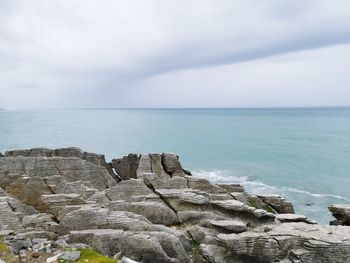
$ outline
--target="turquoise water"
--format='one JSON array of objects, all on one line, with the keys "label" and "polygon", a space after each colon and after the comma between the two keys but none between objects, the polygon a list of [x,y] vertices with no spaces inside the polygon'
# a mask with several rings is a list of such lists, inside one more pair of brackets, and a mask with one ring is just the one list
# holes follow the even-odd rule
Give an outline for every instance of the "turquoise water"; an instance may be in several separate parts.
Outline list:
[{"label": "turquoise water", "polygon": [[159,152],[170,151],[178,154],[186,168],[193,170],[196,176],[203,176],[214,182],[240,182],[252,193],[276,193],[284,196],[293,202],[297,211],[323,223],[328,223],[330,217],[326,205],[333,203],[350,203],[350,109],[346,108],[337,109],[210,109],[158,110],[72,110],[0,111],[0,151],[23,148],[76,146],[85,150],[105,154],[108,160],[132,152]]}]

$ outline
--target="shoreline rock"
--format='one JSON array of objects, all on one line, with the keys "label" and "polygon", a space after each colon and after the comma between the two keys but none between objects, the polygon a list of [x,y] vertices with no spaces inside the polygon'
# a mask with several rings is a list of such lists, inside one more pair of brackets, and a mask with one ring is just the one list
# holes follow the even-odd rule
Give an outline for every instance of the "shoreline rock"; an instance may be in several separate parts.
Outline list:
[{"label": "shoreline rock", "polygon": [[331,225],[341,225],[350,226],[350,204],[347,205],[343,204],[333,204],[335,205],[331,205],[328,207],[333,216],[333,217],[337,218],[335,220],[330,222]]},{"label": "shoreline rock", "polygon": [[30,255],[30,251],[37,253],[43,253],[54,262],[54,255],[61,253],[67,248],[90,247],[111,258],[116,256],[137,262],[151,263],[164,262],[192,262],[196,263],[227,262],[350,262],[350,246],[349,207],[345,205],[335,205],[328,207],[336,218],[331,224],[338,226],[327,226],[319,225],[301,215],[295,215],[293,205],[280,196],[254,195],[247,193],[242,186],[235,184],[213,184],[204,178],[193,177],[182,166],[177,155],[168,153],[158,154],[130,154],[107,163],[103,155],[85,152],[77,148],[48,149],[38,148],[29,150],[9,151],[0,157],[0,234],[15,256]]}]

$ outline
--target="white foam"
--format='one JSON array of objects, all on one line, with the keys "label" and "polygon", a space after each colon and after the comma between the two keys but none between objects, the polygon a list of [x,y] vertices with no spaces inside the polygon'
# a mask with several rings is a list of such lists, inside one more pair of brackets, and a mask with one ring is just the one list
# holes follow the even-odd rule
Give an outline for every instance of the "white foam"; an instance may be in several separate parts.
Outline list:
[{"label": "white foam", "polygon": [[304,194],[318,198],[332,198],[339,199],[343,200],[350,201],[350,199],[342,196],[331,194],[323,194],[311,193],[307,191],[303,190],[301,190],[293,188],[283,187],[288,191],[298,193]]},{"label": "white foam", "polygon": [[193,172],[193,176],[204,178],[214,183],[239,183],[248,190],[246,191],[256,194],[275,194],[279,195],[284,196],[289,192],[293,193],[297,193],[317,198],[323,198],[327,199],[332,198],[346,201],[350,201],[349,198],[338,195],[323,193],[313,193],[303,190],[293,188],[289,187],[277,187],[268,185],[258,181],[255,181],[250,178],[246,177],[242,177],[235,175],[232,171],[218,170],[199,170]]}]

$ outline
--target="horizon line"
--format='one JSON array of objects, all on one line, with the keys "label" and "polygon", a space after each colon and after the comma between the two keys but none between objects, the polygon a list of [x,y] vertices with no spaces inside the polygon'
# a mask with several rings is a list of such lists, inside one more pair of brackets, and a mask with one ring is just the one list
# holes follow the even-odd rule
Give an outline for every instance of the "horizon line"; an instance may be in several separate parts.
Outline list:
[{"label": "horizon line", "polygon": [[223,110],[227,109],[248,110],[260,109],[262,110],[267,109],[265,110],[278,109],[339,109],[350,108],[350,105],[344,105],[342,106],[269,106],[263,107],[265,106],[230,107],[93,107],[69,108],[71,107],[63,108],[16,108],[10,109],[4,108],[0,108],[0,111],[20,111],[43,110]]}]

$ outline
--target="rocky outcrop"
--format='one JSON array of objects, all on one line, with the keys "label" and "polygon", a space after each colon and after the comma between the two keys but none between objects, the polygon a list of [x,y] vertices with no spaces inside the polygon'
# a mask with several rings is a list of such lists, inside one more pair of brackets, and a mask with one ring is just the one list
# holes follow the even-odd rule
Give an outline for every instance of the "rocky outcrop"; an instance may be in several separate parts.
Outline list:
[{"label": "rocky outcrop", "polygon": [[97,165],[107,166],[104,155],[86,152],[85,152],[78,148],[74,147],[70,147],[68,148],[51,149],[43,148],[35,148],[28,150],[21,150],[7,151],[4,156],[7,157],[52,157],[79,158],[88,161]]},{"label": "rocky outcrop", "polygon": [[337,219],[329,223],[332,225],[341,225],[350,226],[350,203],[349,205],[341,204],[335,204],[328,207],[332,214],[332,215]]},{"label": "rocky outcrop", "polygon": [[275,195],[259,195],[258,197],[264,201],[267,204],[275,211],[280,214],[284,214],[293,213],[295,212],[292,203],[279,196]]},{"label": "rocky outcrop", "polygon": [[45,212],[50,208],[47,203],[43,200],[43,195],[60,194],[79,194],[86,197],[90,196],[96,192],[113,186],[117,184],[115,180],[110,174],[104,164],[104,158],[99,155],[89,154],[75,148],[71,148],[54,150],[43,149],[13,151],[6,153],[4,157],[0,158],[0,187],[13,196],[24,203],[33,207],[41,212]]},{"label": "rocky outcrop", "polygon": [[147,231],[139,232],[110,229],[100,229],[96,230],[72,231],[70,235],[70,242],[83,242],[88,244],[104,254],[112,256],[121,251],[122,251],[124,255],[138,262],[162,262],[183,263],[187,263],[191,262],[189,254],[191,248],[188,242],[184,244],[181,243],[181,239],[177,235],[173,233],[153,231]]},{"label": "rocky outcrop", "polygon": [[121,158],[113,159],[111,163],[111,166],[120,179],[127,180],[132,178],[136,179],[142,177],[146,173],[154,173],[161,177],[166,176],[164,177],[181,176],[190,175],[190,172],[182,168],[181,164],[177,155],[170,153],[157,154],[153,153],[154,154],[130,154]]},{"label": "rocky outcrop", "polygon": [[259,227],[249,232],[245,232],[240,234],[218,234],[219,242],[225,245],[231,253],[233,258],[242,259],[248,259],[252,262],[279,262],[287,259],[291,262],[349,262],[349,247],[350,243],[349,234],[349,229],[345,227],[335,227],[331,228],[327,226],[311,225],[303,223],[286,223],[282,224],[269,225],[269,231],[266,232],[266,227]]},{"label": "rocky outcrop", "polygon": [[127,156],[122,157],[124,158],[113,159],[111,163],[112,167],[122,180],[127,180],[132,178],[136,179],[137,177],[137,171],[139,164],[140,159],[140,155],[136,154],[130,154]]},{"label": "rocky outcrop", "polygon": [[[304,216],[294,214],[293,204],[278,196],[258,196],[247,193],[242,186],[235,184],[224,184],[214,185],[205,179],[193,177],[182,166],[177,155],[171,154],[131,154],[106,164],[103,155],[87,153],[75,148],[69,148],[53,150],[40,148],[36,149],[7,152],[0,160],[0,233],[15,254],[22,255],[45,252],[53,263],[59,257],[54,255],[70,247],[90,247],[107,256],[138,262],[172,262],[176,263],[189,262],[203,263],[214,262],[350,262],[350,228],[346,226],[323,226],[316,224]],[[348,214],[347,206],[331,206],[330,209],[337,219],[336,224],[348,225]]]}]

